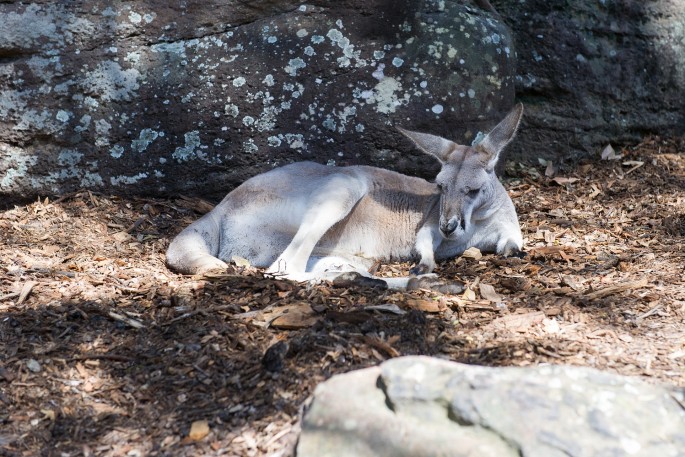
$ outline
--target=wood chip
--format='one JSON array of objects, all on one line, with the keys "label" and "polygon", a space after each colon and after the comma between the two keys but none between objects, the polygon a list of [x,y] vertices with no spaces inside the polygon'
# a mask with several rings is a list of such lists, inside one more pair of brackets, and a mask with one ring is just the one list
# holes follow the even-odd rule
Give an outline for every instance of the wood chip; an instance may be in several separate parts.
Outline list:
[{"label": "wood chip", "polygon": [[320,316],[316,315],[310,305],[306,303],[297,303],[297,304],[282,306],[273,308],[270,313],[264,316],[265,320],[267,321],[267,325],[275,328],[291,330],[310,327],[320,320]]},{"label": "wood chip", "polygon": [[410,307],[417,310],[430,313],[436,313],[441,311],[440,303],[434,300],[416,299],[409,299],[404,303]]},{"label": "wood chip", "polygon": [[210,212],[214,207],[214,205],[207,201],[200,198],[194,197],[181,196],[179,200],[176,200],[176,202],[179,206],[194,210],[195,211],[200,214],[204,214]]},{"label": "wood chip", "polygon": [[462,296],[462,299],[469,301],[474,301],[476,300],[476,296],[475,292],[471,289],[470,288],[466,288]]},{"label": "wood chip", "polygon": [[625,282],[612,286],[601,289],[584,295],[584,297],[591,300],[606,297],[611,295],[629,290],[636,289],[644,288],[648,283],[648,279],[645,278],[637,281],[629,281]]},{"label": "wood chip", "polygon": [[199,441],[203,439],[208,435],[210,430],[207,420],[200,420],[198,421],[194,421],[191,425],[190,431],[188,437],[191,441]]},{"label": "wood chip", "polygon": [[462,257],[466,258],[470,258],[476,260],[480,260],[483,256],[481,252],[478,248],[474,247],[473,247],[466,249],[462,255]]},{"label": "wood chip", "polygon": [[536,324],[541,324],[546,318],[545,313],[541,311],[532,312],[521,314],[512,314],[496,318],[488,326],[504,328],[521,333],[526,332],[531,327]]},{"label": "wood chip", "polygon": [[579,178],[569,178],[558,176],[554,178],[553,177],[553,181],[558,184],[563,186],[563,185],[575,183],[575,182],[579,181]]},{"label": "wood chip", "polygon": [[131,241],[134,239],[130,234],[125,231],[121,231],[115,233],[111,235],[114,240],[121,242]]}]

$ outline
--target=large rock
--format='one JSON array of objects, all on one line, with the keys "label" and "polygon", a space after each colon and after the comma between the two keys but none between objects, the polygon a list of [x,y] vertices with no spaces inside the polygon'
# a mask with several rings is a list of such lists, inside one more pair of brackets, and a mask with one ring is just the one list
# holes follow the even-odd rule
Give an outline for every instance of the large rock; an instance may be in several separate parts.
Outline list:
[{"label": "large rock", "polygon": [[511,151],[520,157],[534,159],[538,157],[560,160],[598,154],[607,143],[636,142],[646,135],[685,135],[685,11],[680,0],[637,1],[633,0],[493,0],[493,4],[513,29],[517,46],[517,97],[526,105],[527,111],[523,128]]},{"label": "large rock", "polygon": [[683,394],[637,380],[590,369],[570,366],[544,366],[529,368],[491,368],[465,365],[426,357],[404,357],[387,361],[380,366],[336,376],[318,386],[302,421],[302,430],[297,449],[297,457],[346,457],[453,456],[457,457],[510,456],[537,457],[630,456],[685,456],[685,415]]},{"label": "large rock", "polygon": [[97,0],[61,2],[4,2],[0,3],[0,193],[4,203],[45,195],[58,194],[84,187],[109,193],[148,194],[190,193],[217,198],[252,174],[292,161],[307,159],[333,164],[374,164],[429,177],[437,168],[396,133],[393,124],[434,132],[469,144],[481,130],[491,127],[514,102],[514,50],[508,29],[491,14],[454,1],[419,1],[352,0],[337,2],[254,1],[200,0],[138,2]]}]

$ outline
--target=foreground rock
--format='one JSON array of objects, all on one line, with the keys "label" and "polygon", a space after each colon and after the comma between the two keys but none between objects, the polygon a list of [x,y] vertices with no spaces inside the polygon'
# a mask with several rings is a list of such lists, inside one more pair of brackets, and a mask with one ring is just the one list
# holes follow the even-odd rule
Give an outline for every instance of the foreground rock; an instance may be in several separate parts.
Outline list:
[{"label": "foreground rock", "polygon": [[394,125],[429,131],[469,144],[479,132],[490,128],[514,103],[515,65],[514,48],[508,28],[492,14],[457,2],[406,0],[394,5],[382,0],[304,3],[293,1],[258,0],[247,4],[229,1],[137,2],[95,0],[87,2],[3,2],[0,6],[0,197],[4,204],[41,195],[54,195],[83,187],[104,192],[149,195],[188,193],[218,198],[251,175],[299,159],[332,164],[372,164],[430,177],[438,167],[395,132]]},{"label": "foreground rock", "polygon": [[461,457],[504,456],[544,457],[593,456],[685,456],[685,416],[683,392],[677,393],[633,379],[585,368],[566,366],[546,366],[530,368],[490,368],[464,365],[426,357],[403,357],[386,362],[380,366],[336,376],[317,387],[312,403],[304,416],[297,457],[352,456],[362,457],[399,456],[457,456]]}]

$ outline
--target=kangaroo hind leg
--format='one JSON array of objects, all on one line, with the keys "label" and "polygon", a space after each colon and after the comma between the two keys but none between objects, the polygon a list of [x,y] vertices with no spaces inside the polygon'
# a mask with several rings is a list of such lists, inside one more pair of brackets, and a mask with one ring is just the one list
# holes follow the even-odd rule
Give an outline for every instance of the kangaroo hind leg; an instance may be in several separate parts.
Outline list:
[{"label": "kangaroo hind leg", "polygon": [[307,262],[315,246],[324,235],[332,226],[346,217],[365,193],[365,184],[358,179],[347,175],[337,174],[327,178],[321,187],[317,188],[314,195],[302,195],[301,199],[307,199],[306,207],[299,227],[291,242],[270,267],[267,272],[291,274],[306,272]]}]

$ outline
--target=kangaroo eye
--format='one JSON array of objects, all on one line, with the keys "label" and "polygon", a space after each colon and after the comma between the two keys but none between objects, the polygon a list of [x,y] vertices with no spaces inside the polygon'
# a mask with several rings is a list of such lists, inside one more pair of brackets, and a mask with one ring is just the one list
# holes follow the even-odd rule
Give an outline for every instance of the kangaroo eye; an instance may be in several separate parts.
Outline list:
[{"label": "kangaroo eye", "polygon": [[439,190],[442,192],[446,189],[445,188],[444,184],[440,183],[436,183]]},{"label": "kangaroo eye", "polygon": [[479,192],[480,192],[480,188],[476,189],[471,189],[467,191],[468,196],[473,198],[474,197],[478,196]]}]

